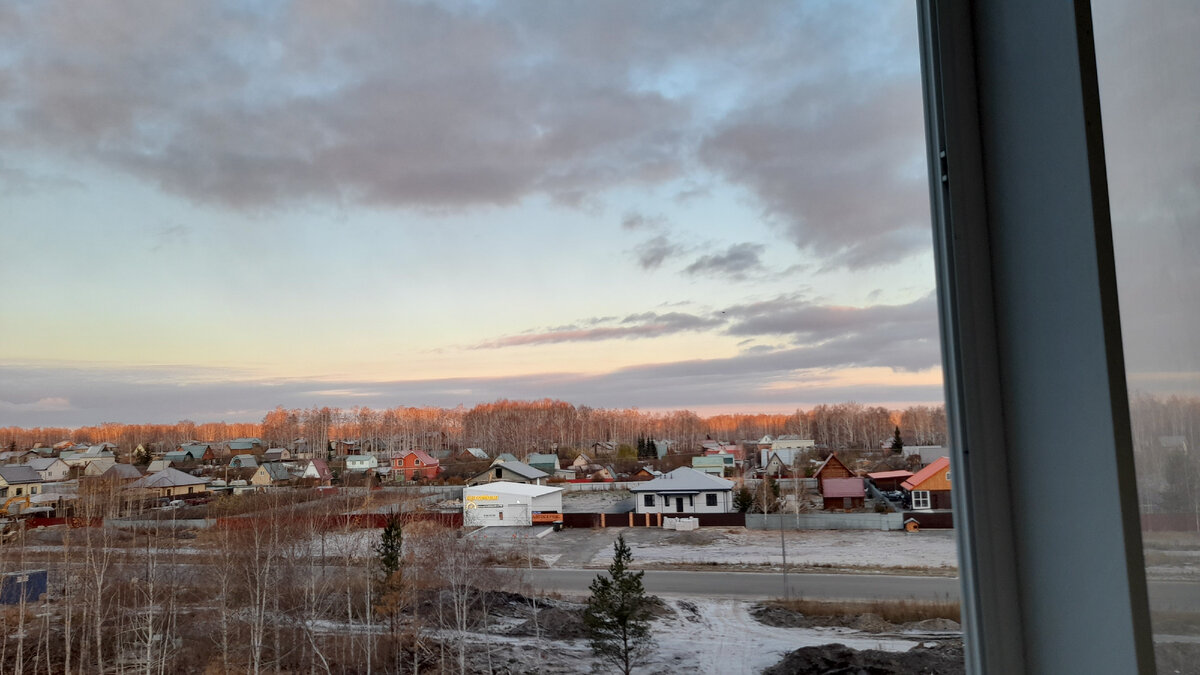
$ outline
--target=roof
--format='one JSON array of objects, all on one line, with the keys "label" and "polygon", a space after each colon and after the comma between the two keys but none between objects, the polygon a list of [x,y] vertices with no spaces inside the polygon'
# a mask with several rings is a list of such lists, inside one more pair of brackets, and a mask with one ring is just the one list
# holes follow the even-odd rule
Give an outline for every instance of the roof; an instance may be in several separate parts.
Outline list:
[{"label": "roof", "polygon": [[264,471],[272,481],[285,480],[290,480],[292,477],[289,471],[283,464],[275,462],[261,464],[259,469]]},{"label": "roof", "polygon": [[724,457],[720,455],[706,455],[704,456],[697,456],[692,458],[692,466],[725,467]]},{"label": "roof", "polygon": [[30,459],[25,465],[36,471],[45,471],[56,462],[61,462],[61,459],[54,457],[43,458],[41,457]]},{"label": "roof", "polygon": [[27,465],[10,465],[8,466],[0,466],[0,477],[6,482],[10,484],[41,482],[41,478],[34,469]]},{"label": "roof", "polygon": [[940,472],[948,470],[950,465],[950,461],[948,457],[941,457],[902,483],[901,487],[910,491],[918,487],[927,480]]},{"label": "roof", "polygon": [[171,463],[170,460],[162,459],[158,460],[153,460],[149,465],[146,472],[151,473],[161,471],[169,467]]},{"label": "roof", "polygon": [[489,483],[464,488],[464,496],[476,494],[497,493],[530,497],[536,497],[557,492],[562,492],[563,488],[559,487],[545,486],[505,481],[496,481]]},{"label": "roof", "polygon": [[307,472],[309,467],[312,467],[318,475],[319,478],[326,480],[332,478],[332,473],[324,459],[311,459],[305,466],[305,472]]},{"label": "roof", "polygon": [[486,452],[480,448],[466,448],[464,451],[479,459],[488,459],[488,456]]},{"label": "roof", "polygon": [[901,470],[895,470],[891,471],[887,471],[871,473],[867,474],[868,478],[875,480],[883,480],[901,478],[907,478],[913,475],[912,472]]},{"label": "roof", "polygon": [[401,455],[402,459],[410,455],[415,455],[417,460],[419,460],[424,466],[440,464],[438,460],[432,457],[427,453],[420,449],[413,449]]},{"label": "roof", "polygon": [[518,461],[507,461],[499,464],[500,467],[528,479],[536,479],[546,477],[550,475],[545,472]]},{"label": "roof", "polygon": [[556,469],[558,466],[558,458],[557,454],[549,453],[532,453],[528,455],[527,462],[529,465],[542,464],[553,464]]},{"label": "roof", "polygon": [[733,486],[732,481],[722,479],[688,467],[680,467],[668,473],[640,485],[629,488],[633,492],[692,492],[722,490],[731,490]]},{"label": "roof", "polygon": [[865,490],[862,478],[829,478],[824,481],[822,496],[828,498],[865,497]]},{"label": "roof", "polygon": [[127,488],[164,488],[202,484],[207,483],[206,479],[195,477],[173,468],[167,467],[153,474],[147,475],[129,484]]},{"label": "roof", "polygon": [[230,463],[232,466],[235,462],[242,468],[253,468],[258,466],[258,463],[254,455],[250,454],[239,454],[230,459]]},{"label": "roof", "polygon": [[102,475],[108,477],[116,477],[125,479],[130,478],[139,478],[143,475],[138,468],[130,464],[123,464],[119,463],[111,466]]},{"label": "roof", "polygon": [[518,460],[513,454],[505,452],[498,455],[493,462],[493,465],[501,463],[510,462],[514,462]]},{"label": "roof", "polygon": [[855,473],[848,468],[841,460],[837,458],[836,453],[831,453],[826,459],[814,472],[813,477],[816,478],[824,471],[831,462],[835,462],[845,468],[847,472],[852,474]]}]

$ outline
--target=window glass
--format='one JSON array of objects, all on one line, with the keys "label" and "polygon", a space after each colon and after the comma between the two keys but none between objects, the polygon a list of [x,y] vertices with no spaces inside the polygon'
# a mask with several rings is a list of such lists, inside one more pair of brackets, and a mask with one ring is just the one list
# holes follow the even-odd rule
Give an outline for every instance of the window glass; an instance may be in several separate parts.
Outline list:
[{"label": "window glass", "polygon": [[1095,0],[1093,7],[1111,213],[1143,540],[1159,673],[1184,672],[1195,667],[1197,652],[1187,644],[1200,638],[1200,607],[1182,605],[1161,590],[1167,582],[1200,583],[1200,403],[1200,219],[1200,40],[1200,3],[1154,0],[1132,4],[1111,0]]}]

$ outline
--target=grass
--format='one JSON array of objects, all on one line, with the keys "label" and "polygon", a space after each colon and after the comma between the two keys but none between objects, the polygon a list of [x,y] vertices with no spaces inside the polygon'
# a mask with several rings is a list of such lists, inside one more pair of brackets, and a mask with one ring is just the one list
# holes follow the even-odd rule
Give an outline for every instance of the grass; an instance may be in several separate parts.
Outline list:
[{"label": "grass", "polygon": [[799,599],[777,600],[767,604],[798,612],[806,616],[835,617],[853,617],[868,613],[877,615],[891,623],[899,624],[938,618],[960,621],[960,607],[958,602],[952,601],[885,600],[867,601],[838,601]]}]

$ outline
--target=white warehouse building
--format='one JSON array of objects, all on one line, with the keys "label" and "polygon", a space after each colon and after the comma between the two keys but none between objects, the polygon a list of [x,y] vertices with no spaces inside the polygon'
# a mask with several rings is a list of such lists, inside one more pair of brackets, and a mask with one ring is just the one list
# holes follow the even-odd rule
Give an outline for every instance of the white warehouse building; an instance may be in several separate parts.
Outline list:
[{"label": "white warehouse building", "polygon": [[488,526],[529,526],[535,524],[549,524],[562,521],[562,488],[504,481],[498,481],[464,488],[463,495],[463,527]]},{"label": "white warehouse building", "polygon": [[680,467],[660,477],[630,488],[634,495],[636,514],[722,513],[733,512],[732,494],[733,482],[687,467]]}]

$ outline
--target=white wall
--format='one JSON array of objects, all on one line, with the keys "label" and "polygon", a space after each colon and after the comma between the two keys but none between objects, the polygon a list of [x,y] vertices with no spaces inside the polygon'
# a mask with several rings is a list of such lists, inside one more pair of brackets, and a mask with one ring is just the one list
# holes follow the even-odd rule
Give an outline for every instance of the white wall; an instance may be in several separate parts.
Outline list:
[{"label": "white wall", "polygon": [[[669,515],[679,513],[725,513],[733,511],[732,504],[732,490],[708,491],[698,493],[694,495],[673,495],[668,493],[658,494],[643,492],[635,493],[635,513],[642,514],[648,513],[655,514],[660,512]],[[716,495],[716,506],[707,506],[707,498],[709,494]],[[646,495],[654,495],[654,505],[648,507],[645,503]],[[683,511],[677,511],[677,501],[681,497],[683,501]]]}]

